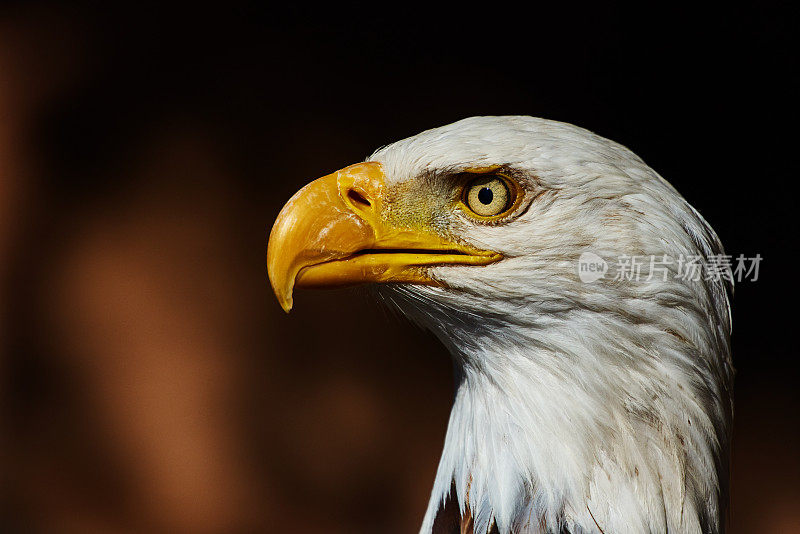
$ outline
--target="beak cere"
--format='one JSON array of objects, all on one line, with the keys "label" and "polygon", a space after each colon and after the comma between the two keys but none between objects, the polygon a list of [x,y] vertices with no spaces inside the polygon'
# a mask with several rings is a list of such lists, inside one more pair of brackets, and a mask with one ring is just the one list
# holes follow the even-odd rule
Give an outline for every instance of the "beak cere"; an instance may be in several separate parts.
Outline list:
[{"label": "beak cere", "polygon": [[373,282],[401,282],[432,285],[442,285],[426,274],[424,267],[448,264],[485,265],[502,259],[500,254],[477,249],[445,239],[430,229],[417,223],[408,226],[385,220],[386,187],[385,178],[380,162],[366,162],[350,166],[308,184],[292,197],[280,212],[270,234],[267,253],[268,276],[279,302],[285,311],[291,311],[293,287],[334,287]]}]

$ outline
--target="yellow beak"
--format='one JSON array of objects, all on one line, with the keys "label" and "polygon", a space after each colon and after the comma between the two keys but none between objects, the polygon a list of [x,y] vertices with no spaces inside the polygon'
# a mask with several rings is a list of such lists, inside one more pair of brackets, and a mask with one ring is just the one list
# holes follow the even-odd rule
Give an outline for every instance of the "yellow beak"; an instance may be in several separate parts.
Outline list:
[{"label": "yellow beak", "polygon": [[281,210],[272,229],[268,242],[267,259],[269,279],[280,304],[287,313],[291,310],[293,287],[333,287],[372,282],[402,282],[432,285],[443,285],[426,274],[425,267],[448,264],[485,265],[499,260],[502,256],[498,253],[480,250],[447,240],[419,223],[407,226],[386,220],[385,176],[378,162],[366,162],[348,167],[312,182],[296,193]]}]

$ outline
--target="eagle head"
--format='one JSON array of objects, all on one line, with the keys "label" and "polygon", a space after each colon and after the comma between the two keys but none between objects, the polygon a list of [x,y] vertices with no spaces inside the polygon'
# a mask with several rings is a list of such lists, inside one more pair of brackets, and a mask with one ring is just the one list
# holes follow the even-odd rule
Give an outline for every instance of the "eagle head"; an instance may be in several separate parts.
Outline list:
[{"label": "eagle head", "polygon": [[[382,147],[366,160],[309,183],[290,199],[277,218],[268,243],[268,274],[280,304],[289,312],[294,288],[373,283],[378,297],[434,333],[450,351],[456,364],[458,384],[441,458],[421,533],[466,528],[475,532],[560,533],[723,532],[726,507],[733,367],[730,358],[729,276],[688,276],[687,269],[724,253],[718,237],[697,211],[669,184],[627,148],[576,126],[532,117],[473,117]],[[593,263],[593,277],[580,272],[588,257]]]}]

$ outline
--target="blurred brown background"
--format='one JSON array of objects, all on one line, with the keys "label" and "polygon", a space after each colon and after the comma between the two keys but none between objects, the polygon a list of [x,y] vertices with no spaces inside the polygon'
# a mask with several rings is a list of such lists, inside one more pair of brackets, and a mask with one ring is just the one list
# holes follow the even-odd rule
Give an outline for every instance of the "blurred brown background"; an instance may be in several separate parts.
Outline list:
[{"label": "blurred brown background", "polygon": [[135,3],[112,9],[93,4],[15,3],[0,7],[0,370],[2,400],[0,532],[84,533],[415,532],[425,508],[443,439],[452,391],[449,357],[432,337],[385,313],[356,290],[298,294],[293,314],[285,317],[270,292],[265,269],[266,234],[284,201],[305,182],[367,157],[377,146],[474,114],[529,114],[577,123],[626,144],[672,182],[715,227],[731,254],[764,255],[760,281],[739,284],[734,303],[734,357],[738,368],[732,492],[732,533],[800,532],[800,511],[795,266],[797,211],[789,188],[796,180],[797,13],[761,3],[724,11],[636,11],[604,3],[598,7],[526,5],[523,10],[408,5],[298,8],[240,4],[212,8]]}]

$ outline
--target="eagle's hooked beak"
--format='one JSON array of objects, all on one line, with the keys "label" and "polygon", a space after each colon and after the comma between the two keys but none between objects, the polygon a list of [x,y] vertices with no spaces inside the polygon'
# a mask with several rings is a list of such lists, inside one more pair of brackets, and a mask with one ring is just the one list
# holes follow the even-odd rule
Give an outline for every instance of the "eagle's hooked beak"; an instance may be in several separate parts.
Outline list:
[{"label": "eagle's hooked beak", "polygon": [[379,162],[367,162],[350,166],[308,184],[292,197],[282,209],[272,229],[268,242],[267,263],[270,281],[280,304],[286,312],[291,311],[293,287],[333,287],[371,282],[402,282],[432,285],[441,285],[426,274],[424,267],[447,264],[484,265],[498,261],[502,256],[498,253],[480,250],[444,239],[425,224],[417,222],[406,225],[397,221],[400,217],[395,216],[388,220],[385,176]]}]

